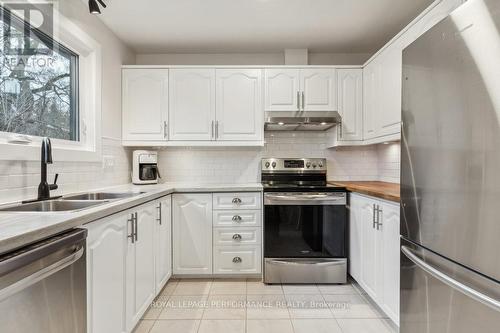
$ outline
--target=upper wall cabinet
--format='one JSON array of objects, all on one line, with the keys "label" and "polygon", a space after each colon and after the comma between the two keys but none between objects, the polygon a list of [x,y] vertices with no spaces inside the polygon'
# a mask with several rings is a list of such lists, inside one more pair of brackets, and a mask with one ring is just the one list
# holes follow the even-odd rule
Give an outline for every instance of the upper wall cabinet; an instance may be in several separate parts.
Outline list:
[{"label": "upper wall cabinet", "polygon": [[262,69],[216,69],[216,131],[215,135],[217,140],[226,141],[236,141],[240,140],[247,141],[257,141],[263,139],[263,113]]},{"label": "upper wall cabinet", "polygon": [[123,106],[122,118],[123,122],[122,131],[122,136],[123,140],[133,140],[152,141],[167,140],[168,102],[168,89],[169,69],[123,69],[122,76],[122,102]]},{"label": "upper wall cabinet", "polygon": [[170,140],[198,140],[205,141],[215,139],[215,69],[196,68],[192,69],[188,68],[170,70],[169,100],[169,128]]},{"label": "upper wall cabinet", "polygon": [[337,111],[336,72],[335,68],[307,68],[299,69],[281,68],[265,69],[265,111]]},{"label": "upper wall cabinet", "polygon": [[355,141],[359,141],[363,139],[363,110],[362,106],[363,76],[363,70],[358,68],[359,69],[338,69],[338,111],[342,118],[341,128],[338,132],[338,140]]}]

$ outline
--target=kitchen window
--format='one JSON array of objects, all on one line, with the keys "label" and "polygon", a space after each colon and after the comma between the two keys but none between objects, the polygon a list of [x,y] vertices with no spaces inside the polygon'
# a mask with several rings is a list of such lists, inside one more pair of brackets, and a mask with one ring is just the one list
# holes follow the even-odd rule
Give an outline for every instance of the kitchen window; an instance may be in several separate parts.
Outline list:
[{"label": "kitchen window", "polygon": [[25,19],[14,10],[10,11],[4,5],[0,7],[0,100],[0,160],[39,160],[39,147],[43,137],[51,137],[55,160],[74,161],[97,161],[101,159],[101,46],[88,33],[76,25],[55,9],[48,15],[53,15],[52,30],[37,27],[32,19]]},{"label": "kitchen window", "polygon": [[[78,55],[21,19],[2,8],[0,15],[0,27],[3,34],[0,40],[0,48],[2,56],[0,62],[0,131],[5,132],[75,141],[79,141],[78,82]],[[29,35],[24,32],[29,29]]]}]

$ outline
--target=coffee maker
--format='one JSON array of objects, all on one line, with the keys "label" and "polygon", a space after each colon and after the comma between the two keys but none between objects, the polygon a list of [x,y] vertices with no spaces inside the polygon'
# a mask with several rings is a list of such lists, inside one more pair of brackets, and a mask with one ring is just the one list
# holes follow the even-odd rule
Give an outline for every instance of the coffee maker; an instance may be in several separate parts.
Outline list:
[{"label": "coffee maker", "polygon": [[158,183],[158,179],[161,178],[159,173],[158,166],[158,154],[156,151],[138,150],[134,150],[133,155],[132,180],[133,184],[154,184]]}]

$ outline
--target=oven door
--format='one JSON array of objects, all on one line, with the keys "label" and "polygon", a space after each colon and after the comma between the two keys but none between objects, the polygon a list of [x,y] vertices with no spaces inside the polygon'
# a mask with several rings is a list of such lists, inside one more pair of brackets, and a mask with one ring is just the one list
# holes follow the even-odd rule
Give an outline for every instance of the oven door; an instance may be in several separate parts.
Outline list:
[{"label": "oven door", "polygon": [[264,193],[265,214],[264,219],[264,257],[269,258],[344,258],[346,254],[346,193],[331,192],[317,193],[272,193]]}]

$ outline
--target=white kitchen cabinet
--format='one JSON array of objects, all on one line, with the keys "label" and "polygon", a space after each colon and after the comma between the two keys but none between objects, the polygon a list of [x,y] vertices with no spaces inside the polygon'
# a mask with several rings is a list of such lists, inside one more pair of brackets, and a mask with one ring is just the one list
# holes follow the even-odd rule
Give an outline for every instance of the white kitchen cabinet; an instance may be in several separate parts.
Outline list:
[{"label": "white kitchen cabinet", "polygon": [[300,75],[301,99],[301,111],[333,111],[337,110],[337,84],[336,69],[332,68],[309,68],[307,69],[301,69]]},{"label": "white kitchen cabinet", "polygon": [[337,90],[338,88],[338,111],[342,118],[341,128],[338,132],[340,141],[362,141],[363,139],[363,70],[358,68],[359,69],[340,69],[337,71],[338,79]]},{"label": "white kitchen cabinet", "polygon": [[123,69],[122,74],[122,136],[123,140],[158,141],[167,139],[168,103],[168,93],[169,69],[145,69],[135,68],[133,69]]},{"label": "white kitchen cabinet", "polygon": [[380,99],[377,93],[377,90],[379,86],[380,74],[380,67],[378,61],[374,60],[363,68],[363,139],[366,140],[374,138],[377,136],[377,132],[376,117],[379,112],[379,108]]},{"label": "white kitchen cabinet", "polygon": [[87,246],[87,324],[89,333],[109,332],[114,333],[126,332],[125,297],[124,291],[126,282],[125,271],[127,248],[127,236],[130,232],[131,227],[127,220],[128,214],[120,214],[86,225],[88,231]]},{"label": "white kitchen cabinet", "polygon": [[157,212],[156,219],[155,242],[155,290],[157,294],[160,292],[172,274],[172,237],[171,233],[172,229],[171,220],[171,197],[170,195],[156,201]]},{"label": "white kitchen cabinet", "polygon": [[170,70],[169,83],[169,140],[191,141],[195,140],[208,141],[215,139],[215,112],[216,108],[215,93],[215,69],[211,68],[181,68]]},{"label": "white kitchen cabinet", "polygon": [[350,193],[350,228],[349,235],[350,250],[349,267],[351,275],[370,296],[395,323],[399,324],[399,267],[400,237],[399,204],[367,196]]},{"label": "white kitchen cabinet", "polygon": [[299,111],[300,107],[299,103],[300,97],[300,69],[295,69],[278,68],[274,69],[265,69],[265,111]]},{"label": "white kitchen cabinet", "polygon": [[135,216],[135,237],[134,242],[128,241],[126,267],[126,305],[128,324],[127,326],[129,331],[134,327],[153,300],[156,295],[155,290],[155,256],[154,240],[156,216],[156,206],[153,202],[136,207],[130,215],[129,219]]},{"label": "white kitchen cabinet", "polygon": [[218,141],[257,141],[263,139],[263,121],[264,115],[263,111],[262,71],[261,69],[216,69],[216,117],[215,121],[216,131],[215,136]]},{"label": "white kitchen cabinet", "polygon": [[173,219],[173,274],[212,274],[212,194],[200,193],[194,194],[174,194],[172,199]]},{"label": "white kitchen cabinet", "polygon": [[261,249],[261,245],[249,246],[240,245],[242,246],[214,246],[214,274],[257,274],[261,273],[262,260]]},{"label": "white kitchen cabinet", "polygon": [[337,109],[336,72],[335,68],[274,68],[265,70],[265,111],[334,111]]}]

